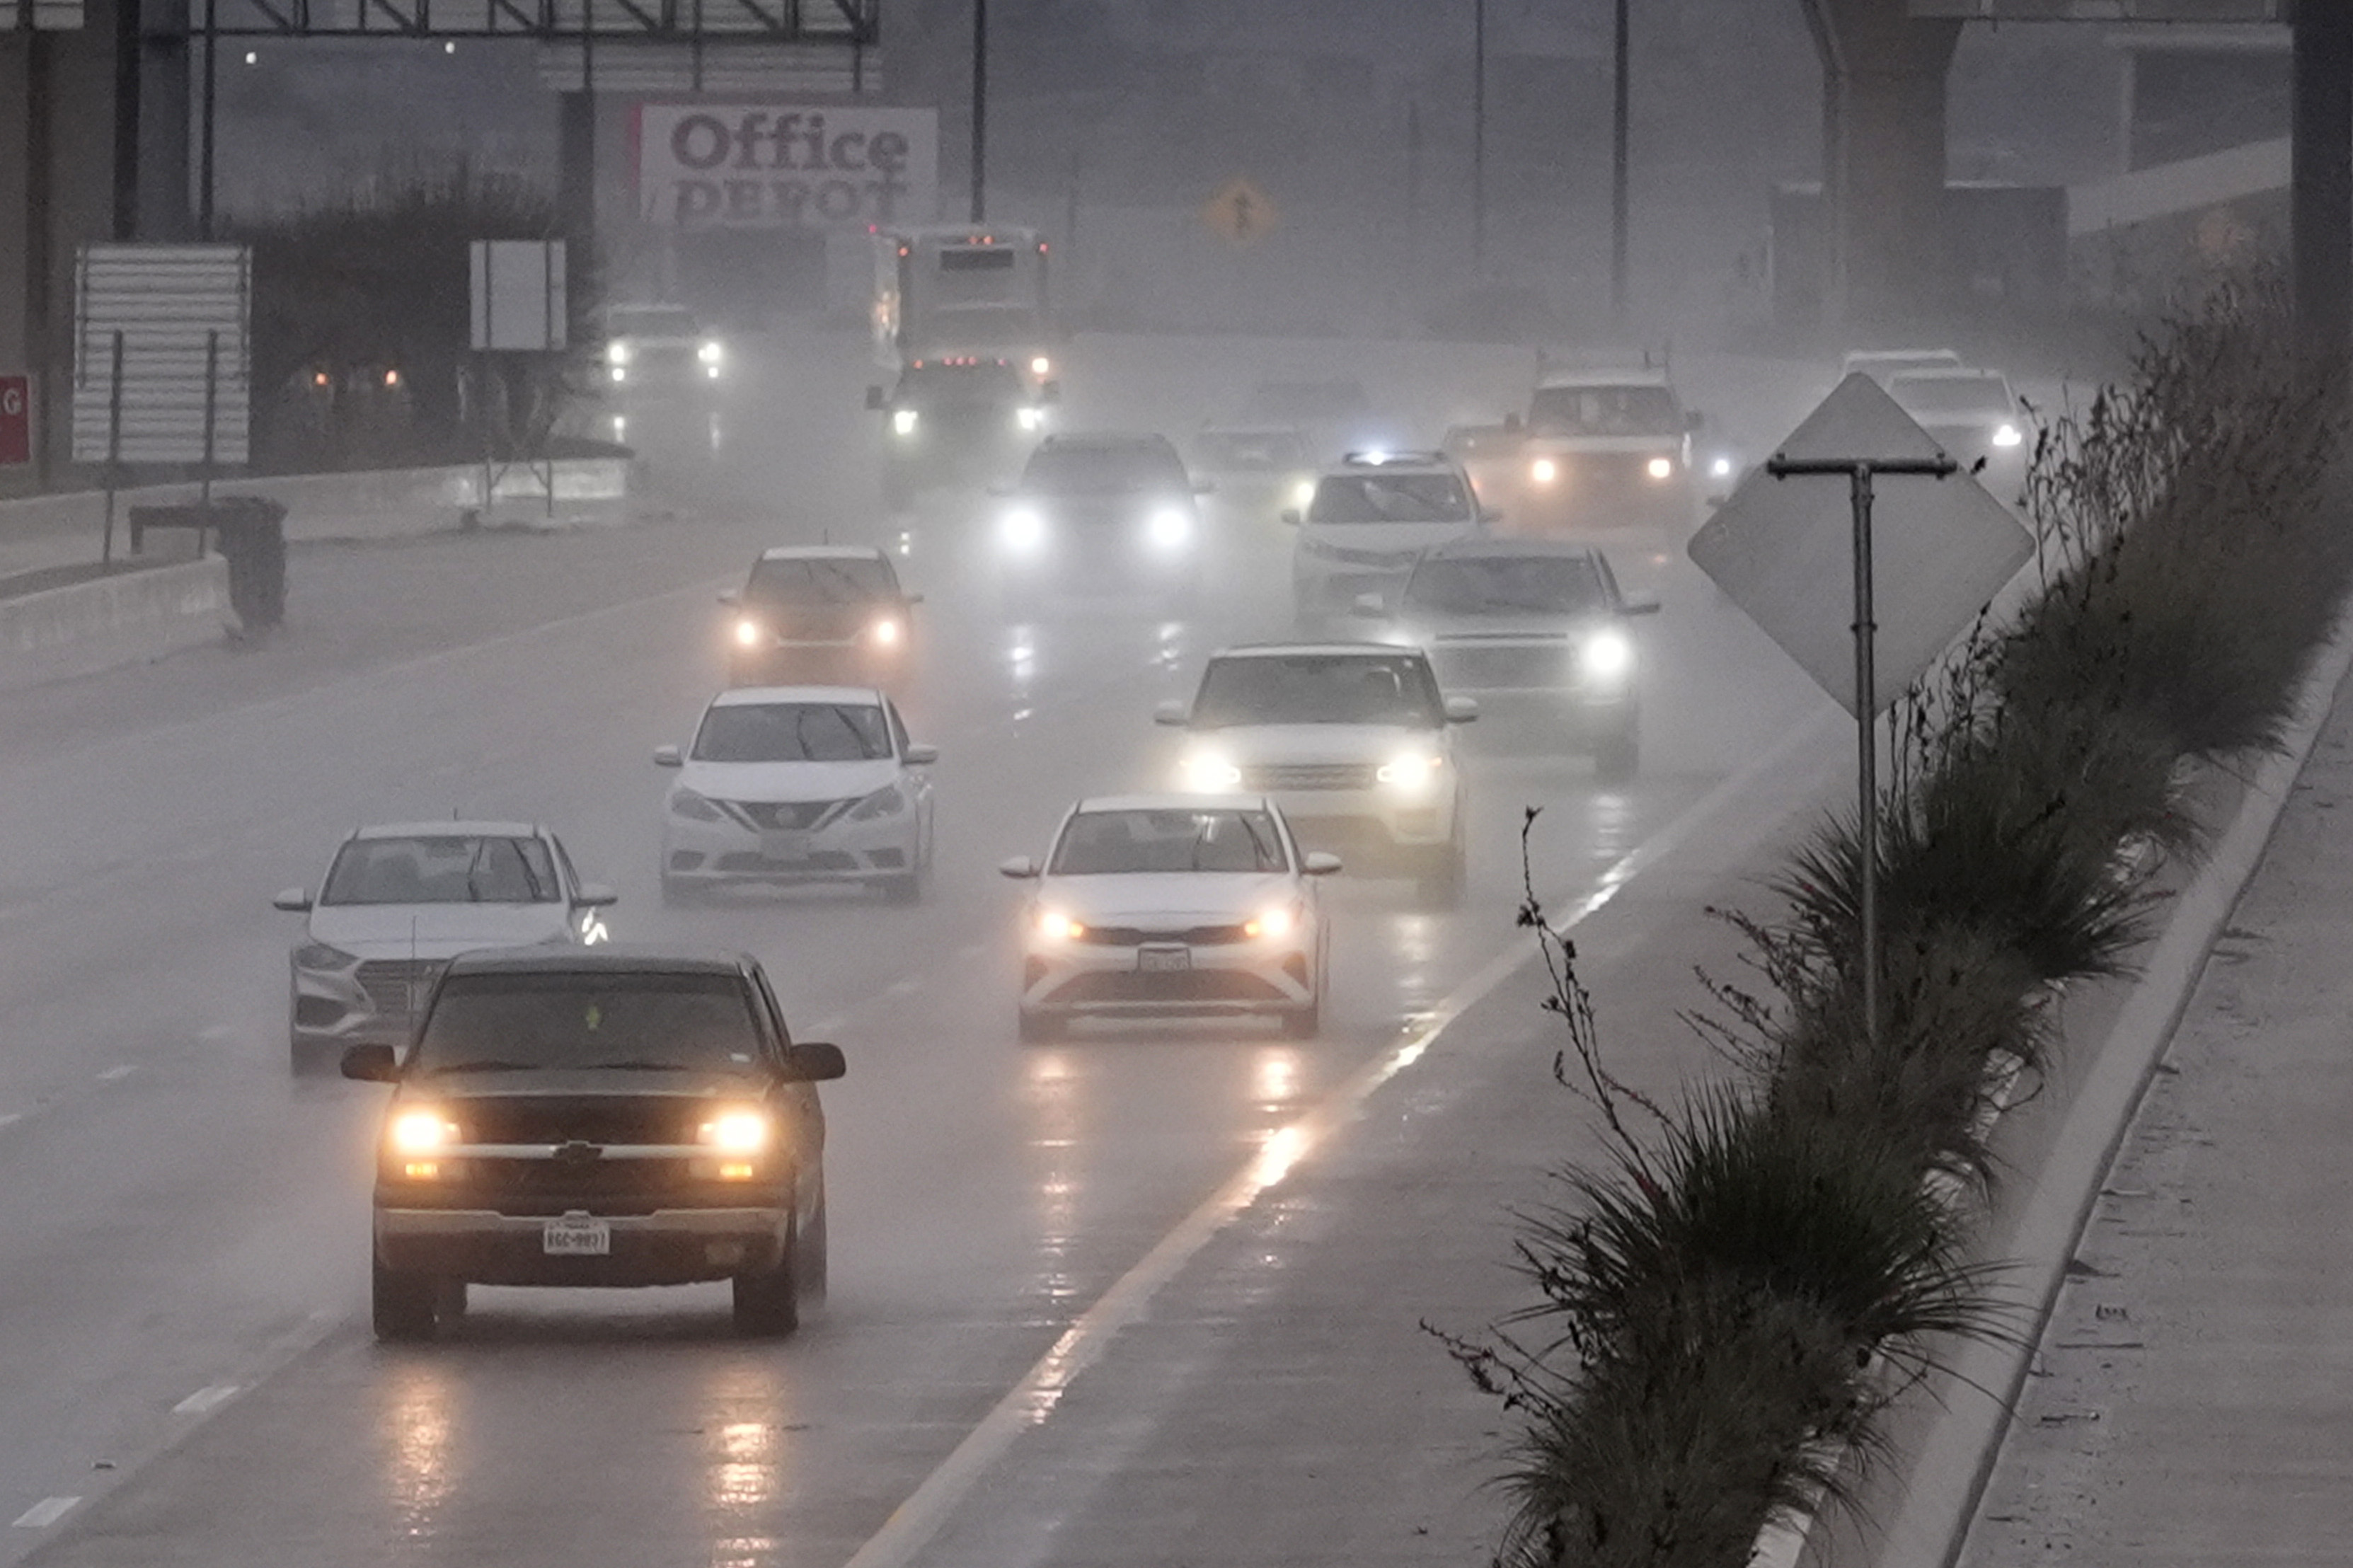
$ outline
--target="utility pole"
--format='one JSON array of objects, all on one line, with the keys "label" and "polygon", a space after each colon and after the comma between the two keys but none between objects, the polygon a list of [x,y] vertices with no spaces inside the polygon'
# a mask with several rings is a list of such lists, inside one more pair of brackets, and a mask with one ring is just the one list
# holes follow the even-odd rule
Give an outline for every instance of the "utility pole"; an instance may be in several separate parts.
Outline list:
[{"label": "utility pole", "polygon": [[202,58],[197,232],[199,239],[208,241],[215,237],[216,105],[217,81],[216,60],[217,47],[216,0],[203,0],[205,11]]},{"label": "utility pole", "polygon": [[1485,172],[1486,131],[1486,0],[1473,0],[1473,47],[1472,239],[1474,266],[1483,271],[1485,262],[1487,221]]},{"label": "utility pole", "polygon": [[2353,11],[2341,3],[2304,0],[2295,8],[2294,29],[2291,192],[2293,279],[2299,336],[2307,350],[2326,363],[2353,350]]},{"label": "utility pole", "polygon": [[1611,307],[1614,320],[1622,327],[1629,309],[1630,128],[1630,66],[1629,20],[1630,0],[1615,0],[1612,198]]},{"label": "utility pole", "polygon": [[972,54],[971,120],[971,192],[970,222],[976,225],[986,222],[986,153],[987,58],[987,0],[973,0],[974,30]]}]

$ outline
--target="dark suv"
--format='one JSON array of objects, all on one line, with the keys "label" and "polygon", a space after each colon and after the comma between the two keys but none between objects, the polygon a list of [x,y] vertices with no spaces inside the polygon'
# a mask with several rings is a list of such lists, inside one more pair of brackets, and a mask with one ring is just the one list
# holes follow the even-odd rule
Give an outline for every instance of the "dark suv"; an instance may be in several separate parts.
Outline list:
[{"label": "dark suv", "polygon": [[997,531],[1001,567],[1009,584],[1095,589],[1121,585],[1182,593],[1194,587],[1201,572],[1200,517],[1197,499],[1213,487],[1192,479],[1174,445],[1158,434],[1095,433],[1047,437],[1032,451],[1018,484],[1002,489]]},{"label": "dark suv", "polygon": [[871,546],[804,545],[772,548],[755,561],[744,588],[722,595],[721,603],[733,610],[729,636],[728,685],[851,684],[903,692],[910,668],[913,608],[922,596],[905,591],[887,553]]},{"label": "dark suv", "polygon": [[464,1310],[467,1285],[632,1287],[731,1279],[737,1326],[750,1334],[786,1334],[797,1326],[800,1299],[822,1297],[826,1276],[824,1122],[815,1083],[844,1075],[838,1047],[791,1041],[769,983],[753,958],[609,948],[498,950],[459,956],[440,977],[407,1051],[367,1044],[344,1054],[343,1075],[396,1086],[383,1126],[374,1200],[373,1321],[379,1339],[425,1340]]}]

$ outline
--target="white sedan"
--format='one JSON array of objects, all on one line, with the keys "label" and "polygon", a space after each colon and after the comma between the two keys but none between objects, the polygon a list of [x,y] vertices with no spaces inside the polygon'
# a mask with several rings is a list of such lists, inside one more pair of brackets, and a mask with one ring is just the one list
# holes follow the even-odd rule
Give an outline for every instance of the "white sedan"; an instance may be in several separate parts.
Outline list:
[{"label": "white sedan", "polygon": [[724,691],[711,702],[688,750],[667,745],[655,752],[657,765],[681,770],[665,800],[660,876],[666,903],[723,885],[837,883],[878,888],[897,901],[915,901],[923,890],[934,849],[930,768],[937,749],[912,743],[894,703],[872,688],[748,687]]},{"label": "white sedan", "polygon": [[1341,869],[1336,856],[1302,852],[1278,807],[1264,796],[1235,795],[1106,796],[1081,801],[1064,818],[1044,866],[1024,857],[1003,863],[1002,874],[1037,884],[1023,914],[1024,964],[1018,1017],[1024,1041],[1050,1040],[1078,1016],[1278,1015],[1287,1036],[1312,1039],[1319,1030],[1328,942],[1314,879]]}]

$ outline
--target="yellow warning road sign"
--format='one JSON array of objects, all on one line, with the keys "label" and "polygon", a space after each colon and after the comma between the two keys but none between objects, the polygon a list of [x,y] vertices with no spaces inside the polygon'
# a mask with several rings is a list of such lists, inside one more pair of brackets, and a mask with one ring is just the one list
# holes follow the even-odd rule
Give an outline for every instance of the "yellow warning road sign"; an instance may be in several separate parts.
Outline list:
[{"label": "yellow warning road sign", "polygon": [[1236,176],[1211,197],[1202,209],[1203,220],[1211,230],[1238,244],[1250,244],[1265,237],[1276,226],[1280,216],[1272,200],[1246,176]]}]

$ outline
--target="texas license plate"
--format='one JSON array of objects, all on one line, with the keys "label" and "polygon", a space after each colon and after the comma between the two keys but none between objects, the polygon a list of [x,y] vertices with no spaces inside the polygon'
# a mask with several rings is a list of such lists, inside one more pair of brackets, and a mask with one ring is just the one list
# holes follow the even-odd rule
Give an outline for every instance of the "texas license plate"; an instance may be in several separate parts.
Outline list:
[{"label": "texas license plate", "polygon": [[551,1256],[607,1256],[610,1252],[611,1233],[608,1221],[580,1216],[565,1216],[545,1221],[543,1231],[543,1253]]},{"label": "texas license plate", "polygon": [[785,862],[799,862],[808,858],[810,835],[803,831],[769,831],[763,833],[761,839],[763,858],[768,860]]},{"label": "texas license plate", "polygon": [[1146,947],[1139,950],[1137,959],[1137,972],[1150,973],[1185,972],[1190,969],[1190,952],[1188,948],[1180,947],[1160,948]]}]

